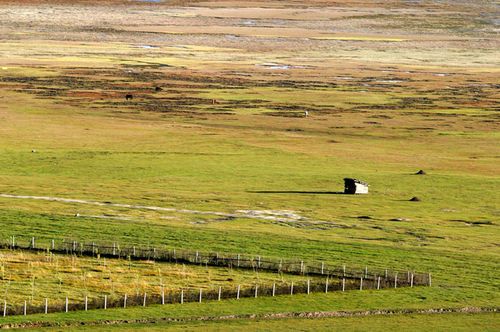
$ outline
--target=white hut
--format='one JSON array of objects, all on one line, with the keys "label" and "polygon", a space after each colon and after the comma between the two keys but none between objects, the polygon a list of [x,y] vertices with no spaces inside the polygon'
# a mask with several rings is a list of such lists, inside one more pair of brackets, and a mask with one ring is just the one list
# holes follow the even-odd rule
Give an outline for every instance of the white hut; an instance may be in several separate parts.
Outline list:
[{"label": "white hut", "polygon": [[368,189],[369,185],[365,182],[361,181],[357,179],[349,178],[344,178],[345,187],[344,189],[344,193],[347,194],[368,194]]}]

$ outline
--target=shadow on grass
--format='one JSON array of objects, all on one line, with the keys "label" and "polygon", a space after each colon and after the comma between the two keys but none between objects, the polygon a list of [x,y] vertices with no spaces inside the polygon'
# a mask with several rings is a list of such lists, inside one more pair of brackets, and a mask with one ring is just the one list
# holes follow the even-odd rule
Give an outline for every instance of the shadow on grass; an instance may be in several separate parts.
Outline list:
[{"label": "shadow on grass", "polygon": [[263,191],[247,191],[248,193],[269,194],[313,194],[318,195],[316,194],[335,195],[348,195],[343,192],[337,191],[307,191],[281,190],[265,190]]}]

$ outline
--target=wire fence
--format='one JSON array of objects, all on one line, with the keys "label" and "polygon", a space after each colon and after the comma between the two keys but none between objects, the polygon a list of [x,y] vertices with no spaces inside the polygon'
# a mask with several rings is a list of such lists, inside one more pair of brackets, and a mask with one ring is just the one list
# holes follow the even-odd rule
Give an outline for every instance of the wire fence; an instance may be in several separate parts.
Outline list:
[{"label": "wire fence", "polygon": [[101,309],[122,308],[153,305],[180,304],[197,302],[201,303],[209,301],[219,301],[227,299],[233,299],[267,297],[302,294],[338,292],[358,290],[377,290],[385,288],[396,288],[401,286],[396,283],[392,283],[379,277],[375,280],[361,278],[357,279],[333,278],[327,277],[323,280],[308,280],[299,282],[283,283],[274,283],[270,285],[259,285],[243,288],[239,286],[233,287],[219,287],[207,289],[199,289],[191,288],[176,290],[163,291],[159,293],[127,294],[120,296],[112,296],[104,295],[100,297],[91,299],[86,296],[77,302],[71,302],[68,298],[56,300],[46,298],[43,305],[33,305],[26,301],[21,304],[12,304],[5,300],[1,311],[4,317],[18,315],[45,314],[52,313]]},{"label": "wire fence", "polygon": [[366,280],[375,280],[380,277],[389,282],[395,282],[402,286],[432,286],[431,274],[413,271],[403,271],[362,267],[333,266],[324,262],[293,259],[281,259],[254,255],[221,253],[217,252],[204,252],[196,250],[161,249],[154,247],[147,248],[136,246],[122,246],[115,242],[109,244],[92,242],[79,242],[75,240],[38,240],[34,237],[27,239],[12,236],[9,240],[0,240],[0,248],[15,249],[50,252],[50,253],[93,257],[112,258],[124,258],[132,260],[152,260],[160,262],[169,262],[241,269],[251,269],[255,271],[265,271],[300,275],[340,277],[348,279],[358,279],[362,277]]},{"label": "wire fence", "polygon": [[99,309],[158,304],[197,302],[227,299],[237,299],[247,297],[254,297],[302,294],[339,291],[395,288],[421,286],[432,286],[431,273],[420,273],[412,271],[398,271],[386,269],[357,268],[329,265],[324,262],[274,258],[241,254],[233,254],[187,250],[148,248],[136,246],[121,246],[117,243],[105,244],[79,242],[74,240],[42,240],[34,238],[12,237],[6,241],[0,241],[0,249],[17,249],[60,254],[135,260],[149,260],[241,269],[302,275],[314,278],[303,282],[256,285],[250,288],[222,286],[196,289],[190,288],[175,290],[163,290],[159,293],[148,293],[129,295],[125,294],[121,297],[114,295],[105,295],[91,298],[87,296],[73,303],[68,299],[45,299],[44,305],[34,305],[29,301],[19,304],[9,303],[6,299],[3,304],[3,316]]}]

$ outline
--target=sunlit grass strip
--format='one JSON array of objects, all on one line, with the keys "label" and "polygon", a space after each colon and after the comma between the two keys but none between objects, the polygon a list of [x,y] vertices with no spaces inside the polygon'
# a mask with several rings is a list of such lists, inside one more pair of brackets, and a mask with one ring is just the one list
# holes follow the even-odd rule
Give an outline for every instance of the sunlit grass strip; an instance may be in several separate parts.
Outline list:
[{"label": "sunlit grass strip", "polygon": [[45,298],[42,305],[32,305],[26,299],[23,303],[10,304],[6,298],[3,302],[1,312],[3,317],[19,315],[42,314],[75,311],[85,311],[97,309],[124,308],[135,306],[141,306],[173,304],[182,304],[192,302],[220,301],[226,299],[233,299],[267,297],[286,295],[292,296],[298,294],[325,293],[334,291],[341,292],[347,291],[379,290],[385,288],[393,288],[392,284],[375,280],[361,278],[355,279],[336,278],[332,279],[328,278],[321,280],[314,280],[308,279],[304,281],[266,285],[255,284],[254,286],[244,288],[239,285],[235,287],[220,287],[207,289],[199,288],[189,288],[173,291],[166,291],[162,289],[159,293],[144,293],[130,295],[126,293],[122,296],[112,296],[104,295],[90,300],[86,294],[81,301],[71,302],[67,296],[63,301]]},{"label": "sunlit grass strip", "polygon": [[[38,253],[6,251],[1,261],[4,296],[4,301],[15,303],[21,300],[26,301],[26,305],[34,307],[49,299],[52,303],[61,304],[65,298],[73,303],[98,301],[103,295],[112,299],[132,290],[135,296],[148,293],[152,294],[176,292],[180,289],[196,289],[210,292],[212,287],[226,288],[256,285],[264,289],[279,284],[291,284],[291,293],[293,293],[293,283],[300,284],[305,276],[311,279],[311,290],[317,283],[324,285],[324,291],[329,292],[329,280],[342,280],[339,287],[332,284],[331,291],[338,287],[342,290],[350,289],[353,283],[357,283],[360,290],[371,288],[395,288],[431,285],[430,274],[416,274],[412,272],[382,271],[374,271],[367,267],[354,269],[343,266],[337,269],[320,262],[313,263],[295,260],[280,260],[258,256],[221,254],[182,250],[132,247],[124,248],[115,243],[111,245],[86,244],[73,241],[54,242],[50,241],[44,243],[33,238],[28,241],[12,238],[2,246],[16,249],[25,248]],[[12,261],[7,260],[9,253],[18,254],[18,267],[13,267]],[[28,261],[28,269],[23,261]],[[326,278],[327,282],[317,280]],[[77,259],[77,255],[85,257]],[[169,262],[173,264],[156,262]],[[56,254],[68,254],[62,256]]]},{"label": "sunlit grass strip", "polygon": [[33,236],[28,242],[23,242],[13,236],[10,240],[0,242],[0,248],[23,249],[84,256],[118,258],[126,258],[130,260],[152,260],[162,262],[167,262],[244,269],[250,269],[254,271],[274,272],[301,275],[326,276],[340,276],[344,278],[362,278],[375,280],[380,276],[397,284],[399,282],[400,286],[431,285],[431,274],[412,271],[382,270],[373,269],[366,266],[362,268],[348,268],[344,265],[340,267],[327,266],[324,262],[312,261],[306,261],[298,259],[286,259],[244,254],[233,254],[214,252],[205,252],[197,250],[181,250],[150,247],[146,248],[137,246],[121,246],[115,242],[111,244],[101,244],[96,242],[86,243],[73,240],[69,241],[56,242],[52,239],[49,243],[39,244]]},{"label": "sunlit grass strip", "polygon": [[29,305],[41,305],[47,297],[52,302],[62,302],[66,297],[72,302],[80,302],[86,297],[91,301],[103,296],[114,297],[121,296],[125,293],[137,295],[147,293],[171,292],[186,288],[207,289],[215,287],[235,287],[239,285],[246,287],[256,284],[288,283],[303,280],[302,276],[287,275],[259,271],[223,268],[178,263],[163,263],[149,260],[110,259],[98,255],[94,257],[78,257],[74,255],[60,255],[45,251],[3,250],[0,254],[0,302],[19,303],[26,300]]}]

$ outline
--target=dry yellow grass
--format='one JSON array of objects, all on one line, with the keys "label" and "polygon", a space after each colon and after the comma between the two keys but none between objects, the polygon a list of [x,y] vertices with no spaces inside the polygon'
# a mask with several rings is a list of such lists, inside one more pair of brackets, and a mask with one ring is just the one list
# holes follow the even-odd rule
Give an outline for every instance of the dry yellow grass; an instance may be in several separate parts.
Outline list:
[{"label": "dry yellow grass", "polygon": [[235,289],[239,284],[243,288],[248,288],[256,284],[263,285],[269,285],[273,283],[288,283],[299,280],[304,281],[304,277],[285,275],[275,273],[257,272],[191,265],[162,263],[151,261],[128,261],[123,259],[89,258],[59,255],[48,253],[32,253],[24,251],[0,250],[0,301],[7,301],[9,305],[19,305],[26,301],[30,304],[37,305],[42,305],[47,297],[53,303],[62,303],[67,296],[72,302],[83,302],[84,297],[95,298],[101,298],[105,295],[113,297],[123,297],[124,295],[161,294],[162,290],[166,292],[178,292],[182,289],[215,289],[220,286],[226,289]]}]

